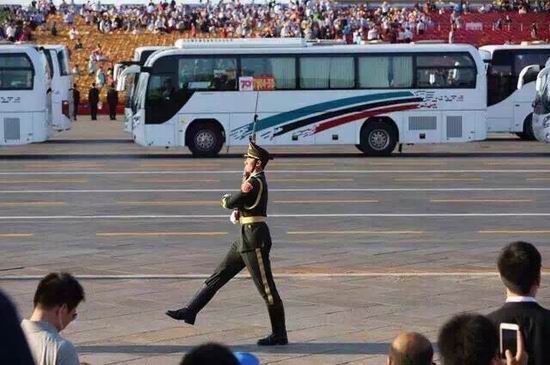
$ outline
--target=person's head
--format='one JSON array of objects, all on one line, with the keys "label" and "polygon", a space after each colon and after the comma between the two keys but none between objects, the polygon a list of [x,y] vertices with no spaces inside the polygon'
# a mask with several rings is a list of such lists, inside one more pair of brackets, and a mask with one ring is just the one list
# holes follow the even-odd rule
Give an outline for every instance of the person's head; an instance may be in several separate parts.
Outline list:
[{"label": "person's head", "polygon": [[482,315],[472,314],[461,314],[454,317],[445,324],[440,331],[438,339],[438,345],[442,361],[442,365],[499,365],[498,346],[498,333],[496,328],[491,321]]},{"label": "person's head", "polygon": [[180,365],[239,365],[239,361],[228,348],[222,345],[214,343],[206,343],[193,349],[183,357]]},{"label": "person's head", "polygon": [[501,279],[506,287],[512,294],[521,295],[526,295],[535,296],[540,285],[541,273],[541,255],[534,245],[521,241],[517,241],[509,244],[503,248],[498,258],[497,264]]},{"label": "person's head", "polygon": [[250,142],[247,153],[244,155],[245,159],[244,164],[244,172],[249,175],[254,172],[258,172],[264,170],[266,166],[270,159],[270,156],[268,151],[257,145],[253,142]]},{"label": "person's head", "polygon": [[433,349],[429,340],[424,336],[418,333],[411,332],[409,333],[402,333],[397,336],[391,344],[387,361],[387,365],[432,365]]},{"label": "person's head", "polygon": [[92,83],[91,85],[93,89],[94,88],[96,87],[96,83]]},{"label": "person's head", "polygon": [[45,276],[39,283],[34,296],[33,302],[35,312],[40,312],[40,316],[52,324],[60,331],[64,329],[73,320],[77,317],[76,307],[85,299],[84,289],[70,273],[51,273]]}]

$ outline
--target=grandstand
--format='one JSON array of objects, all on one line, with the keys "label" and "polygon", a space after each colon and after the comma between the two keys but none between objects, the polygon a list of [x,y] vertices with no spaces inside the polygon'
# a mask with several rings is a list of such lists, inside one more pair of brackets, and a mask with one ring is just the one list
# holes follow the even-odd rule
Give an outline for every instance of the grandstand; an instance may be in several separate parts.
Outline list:
[{"label": "grandstand", "polygon": [[[75,22],[83,48],[75,49],[75,42],[69,39],[69,26],[64,24],[62,14],[56,14],[48,18],[48,26],[40,28],[35,32],[36,42],[44,44],[53,44],[60,43],[67,44],[71,50],[72,65],[78,65],[81,74],[75,78],[82,95],[82,102],[86,103],[87,91],[94,79],[94,75],[87,75],[87,64],[90,53],[100,44],[103,52],[107,59],[104,66],[109,66],[119,61],[131,59],[135,48],[148,45],[173,45],[177,39],[191,37],[191,32],[153,33],[132,34],[121,31],[115,31],[108,33],[100,33],[95,25],[87,25],[82,17],[75,17]],[[548,41],[550,37],[550,16],[546,13],[534,13],[520,14],[516,11],[509,12],[467,13],[462,15],[462,28],[455,31],[455,43],[466,43],[478,46],[489,44],[518,43],[525,41],[533,41],[531,34],[531,24],[536,23],[538,27],[539,40]],[[449,32],[451,28],[451,16],[449,12],[442,14],[434,12],[429,14],[435,26],[429,29],[422,35],[415,35],[414,41],[433,40],[447,41]],[[495,29],[495,23],[506,16],[510,17],[511,23],[503,25],[502,29]],[[220,38],[222,34],[202,33],[197,33],[195,38]],[[49,25],[55,21],[58,29],[58,36],[51,36],[49,29]],[[106,91],[102,89],[102,98]]]}]

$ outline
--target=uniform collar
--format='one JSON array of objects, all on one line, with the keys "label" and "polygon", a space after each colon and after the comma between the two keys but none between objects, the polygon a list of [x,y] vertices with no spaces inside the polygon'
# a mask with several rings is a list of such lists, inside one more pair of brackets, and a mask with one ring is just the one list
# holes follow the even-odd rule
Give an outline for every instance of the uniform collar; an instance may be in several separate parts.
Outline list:
[{"label": "uniform collar", "polygon": [[528,296],[511,296],[506,298],[506,303],[526,303],[524,302],[531,303],[537,303],[536,299],[534,297]]}]

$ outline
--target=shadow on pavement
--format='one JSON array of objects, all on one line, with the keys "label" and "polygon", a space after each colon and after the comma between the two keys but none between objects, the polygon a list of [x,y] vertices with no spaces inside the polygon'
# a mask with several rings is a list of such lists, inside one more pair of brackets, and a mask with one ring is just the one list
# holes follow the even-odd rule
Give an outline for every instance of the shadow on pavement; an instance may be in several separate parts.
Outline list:
[{"label": "shadow on pavement", "polygon": [[[230,346],[231,350],[235,352],[270,353],[287,353],[310,354],[328,353],[333,354],[359,354],[382,355],[387,354],[390,344],[388,343],[346,343],[321,342],[317,343],[291,343],[286,346],[279,346],[267,348],[258,346],[254,344],[244,345]],[[88,346],[77,346],[77,353],[104,353],[113,354],[117,353],[132,354],[160,354],[183,353],[188,352],[196,346],[176,345],[122,345],[118,346],[98,345],[90,345]]]}]

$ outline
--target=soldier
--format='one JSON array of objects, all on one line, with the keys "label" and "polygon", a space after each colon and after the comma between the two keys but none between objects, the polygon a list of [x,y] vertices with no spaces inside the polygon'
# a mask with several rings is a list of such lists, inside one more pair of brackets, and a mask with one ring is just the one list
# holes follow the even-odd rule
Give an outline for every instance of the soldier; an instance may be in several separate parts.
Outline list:
[{"label": "soldier", "polygon": [[193,325],[197,314],[212,299],[216,292],[246,266],[256,286],[266,303],[272,327],[272,334],[258,341],[258,345],[264,346],[284,345],[288,344],[283,303],[277,291],[272,274],[269,255],[272,243],[269,229],[266,223],[266,214],[268,199],[268,188],[266,178],[263,170],[270,158],[268,151],[250,142],[246,156],[242,185],[239,192],[233,195],[227,194],[222,198],[221,204],[225,208],[234,210],[231,216],[231,221],[241,223],[241,238],[234,242],[223,260],[212,275],[205,281],[205,285],[198,291],[186,307],[176,310],[169,310],[165,313],[172,318],[184,321],[189,324]]}]

